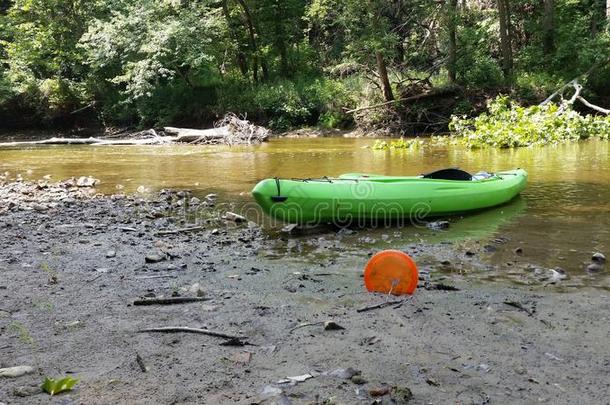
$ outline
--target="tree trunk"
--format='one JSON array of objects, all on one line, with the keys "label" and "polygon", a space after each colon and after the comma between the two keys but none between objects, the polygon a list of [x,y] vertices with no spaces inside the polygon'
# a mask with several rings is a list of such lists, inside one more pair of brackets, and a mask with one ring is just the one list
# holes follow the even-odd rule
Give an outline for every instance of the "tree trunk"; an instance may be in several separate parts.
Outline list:
[{"label": "tree trunk", "polygon": [[390,101],[394,100],[393,92],[392,91],[390,82],[388,76],[387,69],[382,53],[376,50],[376,56],[378,72],[380,78],[384,96],[385,101]]},{"label": "tree trunk", "polygon": [[253,21],[252,16],[248,7],[244,0],[237,0],[243,11],[243,13],[246,23],[249,35],[250,45],[252,49],[253,79],[254,83],[258,81],[258,49],[256,41],[256,34]]},{"label": "tree trunk", "polygon": [[544,0],[544,8],[543,31],[543,51],[544,55],[551,55],[554,51],[555,47],[554,40],[555,23],[554,12],[554,0]]},{"label": "tree trunk", "polygon": [[449,5],[448,16],[448,33],[449,37],[448,46],[448,58],[447,63],[448,77],[449,83],[454,83],[456,80],[457,47],[457,36],[456,32],[457,24],[458,0],[449,0],[448,5]]},{"label": "tree trunk", "polygon": [[228,28],[231,35],[235,41],[237,45],[237,49],[236,62],[242,75],[245,77],[247,76],[248,68],[245,54],[242,48],[241,44],[237,35],[234,22],[231,18],[227,2],[227,0],[222,0],[222,6],[223,14],[227,23]]},{"label": "tree trunk", "polygon": [[502,69],[506,80],[511,78],[513,65],[512,48],[510,30],[510,14],[507,0],[497,0],[500,32],[500,45],[502,57]]}]

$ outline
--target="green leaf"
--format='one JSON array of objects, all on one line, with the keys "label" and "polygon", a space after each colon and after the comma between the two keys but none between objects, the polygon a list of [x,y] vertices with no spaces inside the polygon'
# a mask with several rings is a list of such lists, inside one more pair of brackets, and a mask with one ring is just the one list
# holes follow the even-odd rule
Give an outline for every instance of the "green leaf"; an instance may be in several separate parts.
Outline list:
[{"label": "green leaf", "polygon": [[75,385],[80,380],[75,379],[70,376],[65,377],[60,379],[55,379],[46,377],[41,387],[44,391],[51,395],[57,394],[66,391],[70,391]]}]

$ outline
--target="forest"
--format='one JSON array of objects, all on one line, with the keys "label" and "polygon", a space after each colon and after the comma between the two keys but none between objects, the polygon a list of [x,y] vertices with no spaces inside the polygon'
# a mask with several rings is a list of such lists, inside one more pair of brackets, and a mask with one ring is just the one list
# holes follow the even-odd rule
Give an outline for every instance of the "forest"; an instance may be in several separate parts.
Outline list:
[{"label": "forest", "polygon": [[[452,116],[473,116],[484,110],[488,102],[498,96],[525,106],[538,104],[571,79],[578,78],[584,98],[595,105],[610,106],[610,78],[610,0],[143,0],[0,0],[0,128],[85,126],[114,127],[146,127],[170,124],[207,125],[230,111],[278,131],[308,126],[351,128],[400,134],[446,132]],[[580,104],[587,114],[596,112]]]}]

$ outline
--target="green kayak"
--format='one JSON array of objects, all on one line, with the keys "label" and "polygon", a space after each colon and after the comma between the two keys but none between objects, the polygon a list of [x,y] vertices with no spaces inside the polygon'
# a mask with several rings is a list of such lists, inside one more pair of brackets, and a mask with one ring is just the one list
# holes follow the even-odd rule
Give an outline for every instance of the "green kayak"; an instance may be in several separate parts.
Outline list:
[{"label": "green kayak", "polygon": [[428,174],[408,177],[374,175],[355,173],[344,174],[336,178],[304,179],[265,179],[258,183],[252,191],[253,196],[264,212],[273,218],[289,223],[302,224],[314,224],[329,223],[344,224],[356,221],[390,221],[456,214],[496,206],[507,202],[515,197],[525,188],[527,181],[527,172],[519,169],[491,174],[483,172],[473,175],[458,169],[443,169]]}]

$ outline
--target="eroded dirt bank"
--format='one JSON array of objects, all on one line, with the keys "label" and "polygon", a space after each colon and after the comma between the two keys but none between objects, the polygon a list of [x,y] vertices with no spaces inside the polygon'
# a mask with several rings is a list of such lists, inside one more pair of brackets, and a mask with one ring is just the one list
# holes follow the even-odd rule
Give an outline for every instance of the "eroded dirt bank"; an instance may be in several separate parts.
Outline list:
[{"label": "eroded dirt bank", "polygon": [[[195,200],[200,229],[174,233],[163,232],[192,227],[190,215],[166,217],[192,201],[185,192],[165,192],[149,201],[128,197],[95,197],[70,183],[45,200],[25,201],[7,197],[8,182],[2,186],[0,229],[0,368],[29,364],[36,371],[16,378],[0,378],[0,402],[9,404],[226,403],[270,403],[295,404],[412,403],[605,403],[610,393],[608,341],[610,303],[605,289],[563,290],[556,284],[525,286],[478,282],[438,271],[448,262],[484,272],[486,265],[477,250],[465,253],[452,244],[394,246],[420,259],[422,273],[429,273],[431,289],[419,288],[412,297],[399,304],[358,312],[364,307],[399,299],[364,292],[360,264],[343,256],[326,256],[318,262],[298,260],[298,256],[282,257],[296,243],[305,243],[318,235],[293,236],[264,232],[257,225],[223,220],[210,201]],[[74,391],[51,398],[36,388],[45,376],[57,377],[70,374],[80,379]],[[244,337],[236,340],[192,333],[137,333],[140,329],[173,326],[197,327]],[[201,296],[205,301],[167,305],[134,305],[134,300]],[[345,329],[325,330],[324,321],[333,321]],[[325,238],[340,243],[343,233],[337,232]],[[49,190],[38,186],[32,195]]]}]

